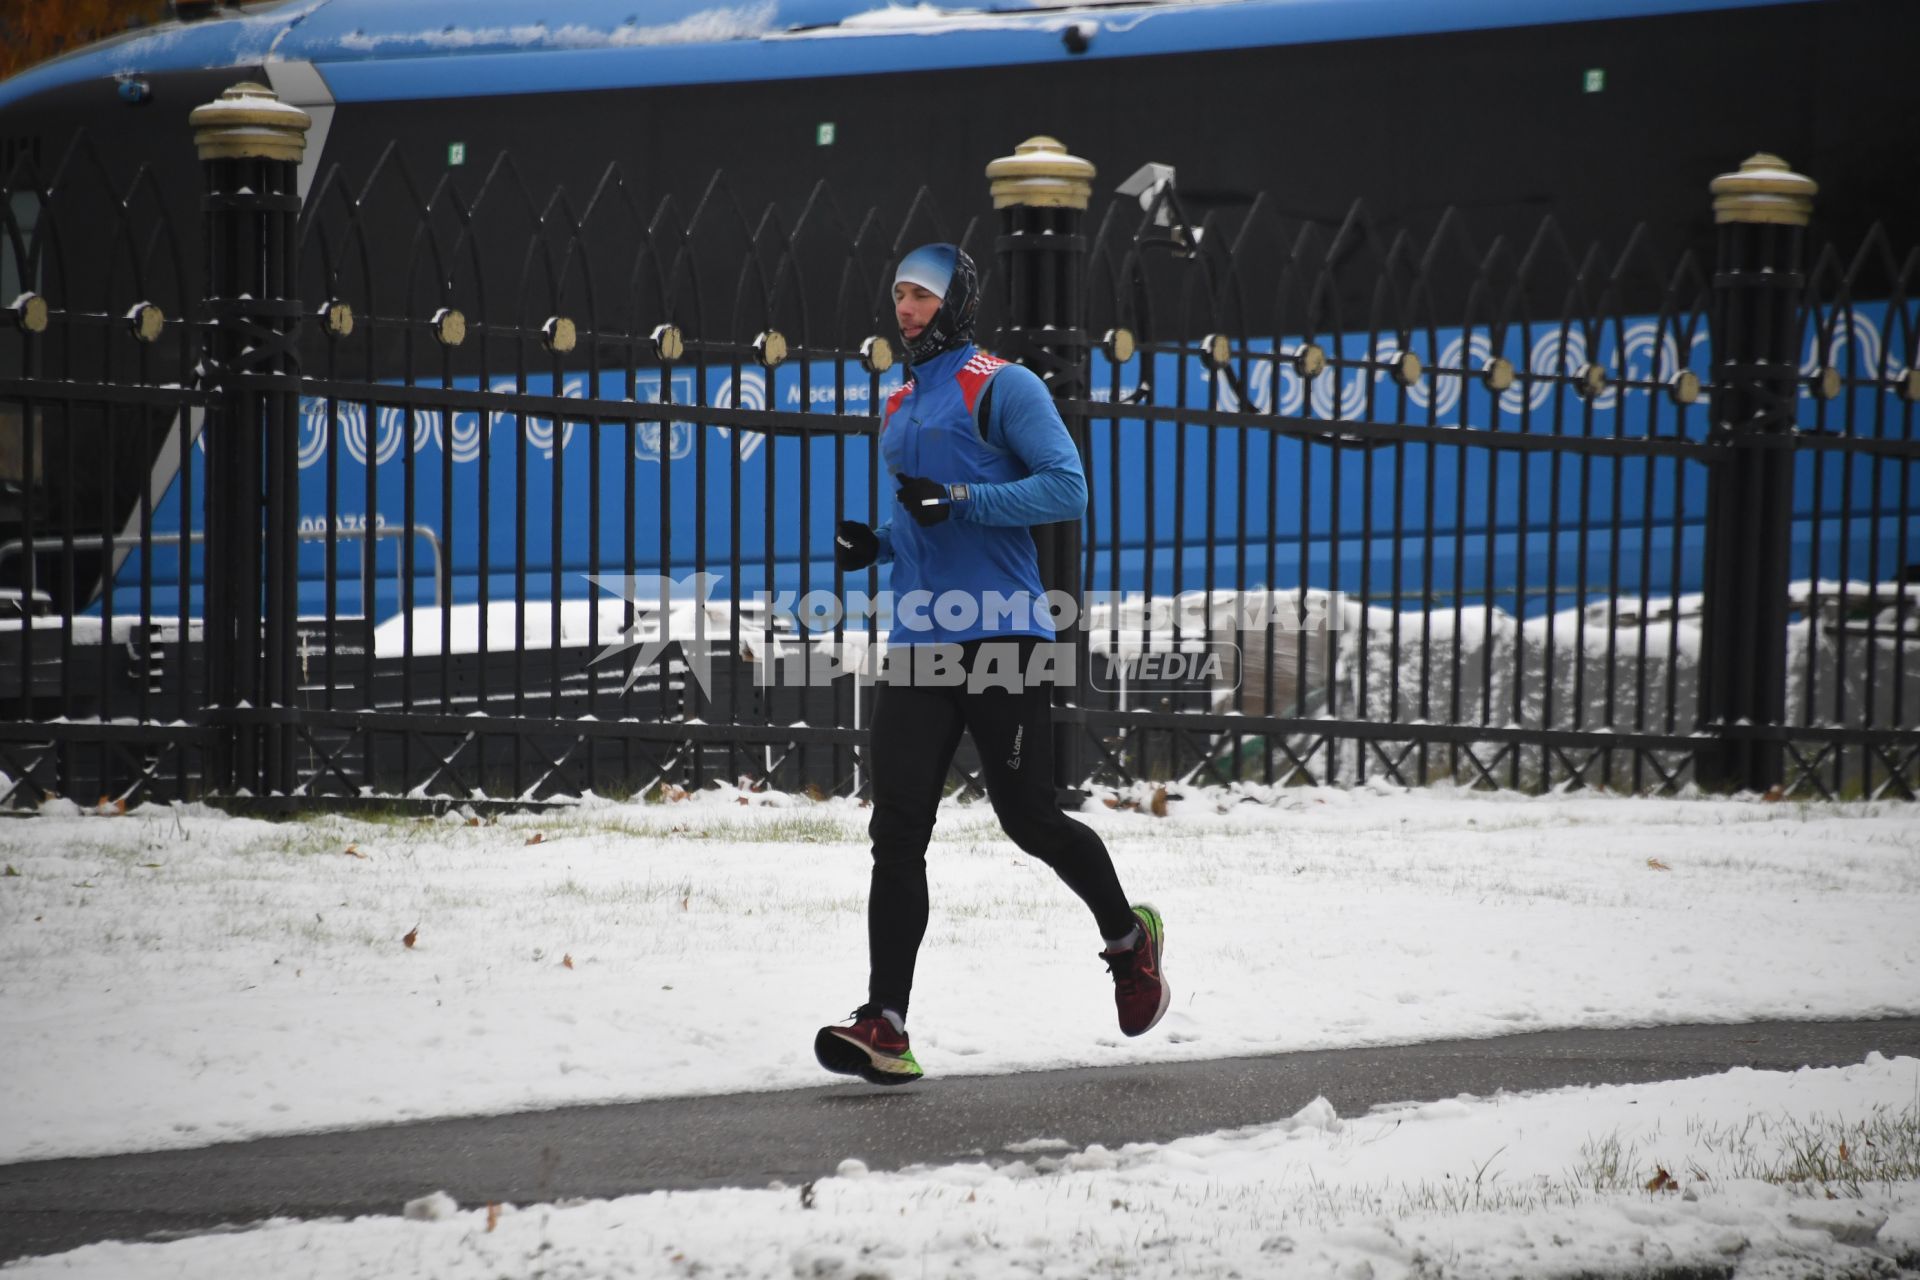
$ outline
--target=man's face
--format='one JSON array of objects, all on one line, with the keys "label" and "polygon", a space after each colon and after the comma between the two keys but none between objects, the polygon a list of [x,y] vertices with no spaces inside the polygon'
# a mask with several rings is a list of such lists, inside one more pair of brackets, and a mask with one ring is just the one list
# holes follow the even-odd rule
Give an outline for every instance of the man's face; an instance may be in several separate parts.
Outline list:
[{"label": "man's face", "polygon": [[941,306],[942,298],[917,284],[902,281],[896,284],[894,290],[896,317],[902,335],[909,342],[915,341],[931,322]]}]

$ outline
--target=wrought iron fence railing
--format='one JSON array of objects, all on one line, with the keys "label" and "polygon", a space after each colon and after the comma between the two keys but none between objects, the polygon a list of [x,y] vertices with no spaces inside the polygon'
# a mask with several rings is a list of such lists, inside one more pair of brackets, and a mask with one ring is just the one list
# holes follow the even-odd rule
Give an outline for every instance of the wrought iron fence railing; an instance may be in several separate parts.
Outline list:
[{"label": "wrought iron fence railing", "polygon": [[[1169,242],[1157,219],[1108,218],[1094,244],[1114,327],[1178,304],[1173,330],[1201,338],[1144,343],[1131,365],[1096,352],[1092,394],[1067,406],[1085,424],[1096,491],[1083,578],[1091,591],[1193,600],[1154,628],[1136,606],[1128,626],[1105,619],[1094,641],[1120,675],[1154,644],[1217,652],[1218,661],[1181,707],[1150,716],[1110,691],[1081,716],[1116,774],[1275,782],[1357,780],[1549,786],[1573,782],[1632,790],[1757,780],[1822,795],[1910,792],[1915,765],[1910,660],[1913,556],[1915,256],[1898,262],[1881,232],[1848,264],[1826,249],[1812,273],[1801,270],[1797,226],[1725,227],[1717,278],[1688,259],[1658,278],[1634,239],[1617,260],[1567,255],[1549,223],[1515,261],[1499,243],[1478,254],[1450,216],[1427,241],[1377,244],[1358,215],[1331,239],[1267,237],[1257,209],[1237,227],[1177,228],[1178,292],[1154,258]],[[1749,680],[1746,701],[1703,707],[1715,666]],[[1356,256],[1375,287],[1363,315],[1343,311]],[[1713,758],[1732,742],[1774,757],[1765,767]],[[1738,602],[1716,636],[1703,617],[1713,595]],[[1753,454],[1787,460],[1766,482],[1739,469]],[[1751,673],[1771,648],[1773,672]],[[1748,616],[1764,599],[1773,621]]]},{"label": "wrought iron fence railing", "polygon": [[1391,782],[1672,791],[1694,783],[1828,795],[1909,794],[1920,781],[1920,699],[1906,650],[1914,635],[1917,265],[1878,232],[1858,254],[1807,256],[1798,175],[1765,163],[1734,177],[1715,263],[1656,264],[1636,237],[1619,254],[1571,253],[1548,223],[1528,245],[1473,245],[1463,218],[1381,239],[1358,208],[1340,228],[1295,227],[1255,207],[1188,226],[1171,189],[1088,222],[1090,167],[1039,139],[993,169],[996,215],[953,226],[917,197],[900,218],[845,214],[821,186],[791,216],[742,211],[719,177],[689,206],[647,196],[615,167],[588,193],[529,193],[510,160],[424,182],[391,150],[367,173],[328,172],[301,194],[291,109],[251,88],[232,92],[203,129],[202,237],[185,236],[150,174],[115,188],[82,142],[49,174],[16,166],[0,214],[0,269],[13,323],[0,326],[0,605],[0,806],[212,794],[304,803],[376,797],[527,800],[713,782],[858,793],[873,687],[842,670],[884,648],[883,573],[834,571],[832,525],[883,513],[876,409],[902,376],[891,349],[890,269],[907,247],[957,238],[987,269],[983,334],[1043,375],[1084,453],[1092,497],[1084,522],[1036,530],[1045,581],[1078,601],[1077,678],[1057,706],[1058,781]]}]

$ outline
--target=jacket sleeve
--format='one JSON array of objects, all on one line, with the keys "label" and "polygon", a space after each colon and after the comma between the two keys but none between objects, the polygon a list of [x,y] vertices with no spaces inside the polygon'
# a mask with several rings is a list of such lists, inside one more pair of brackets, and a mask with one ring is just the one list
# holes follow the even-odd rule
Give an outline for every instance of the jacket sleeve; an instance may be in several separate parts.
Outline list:
[{"label": "jacket sleeve", "polygon": [[[879,498],[880,511],[875,511],[875,522],[871,527],[879,546],[875,564],[888,564],[894,560],[890,519],[879,520],[882,511],[890,512],[895,505],[883,488]],[[880,430],[876,435],[873,447],[877,453],[880,448],[879,439],[883,436],[901,395],[897,389],[886,401],[882,410]],[[882,462],[881,477],[883,485],[894,478]]]},{"label": "jacket sleeve", "polygon": [[956,505],[955,514],[965,521],[997,526],[1024,526],[1078,519],[1086,508],[1087,488],[1080,456],[1041,379],[1023,366],[1008,365],[993,377],[987,443],[1017,455],[1030,473],[1017,481],[969,484],[968,501]]}]

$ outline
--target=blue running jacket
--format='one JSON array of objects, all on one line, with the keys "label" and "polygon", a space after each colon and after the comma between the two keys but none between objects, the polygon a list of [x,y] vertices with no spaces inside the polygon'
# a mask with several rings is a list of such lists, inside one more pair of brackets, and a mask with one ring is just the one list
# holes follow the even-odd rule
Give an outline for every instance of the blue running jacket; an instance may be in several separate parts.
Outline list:
[{"label": "blue running jacket", "polygon": [[[1030,526],[1079,518],[1086,507],[1087,488],[1080,457],[1041,379],[1030,371],[966,344],[915,367],[915,378],[890,396],[882,416],[881,455],[892,477],[917,476],[943,484],[965,483],[967,496],[953,503],[950,520],[921,527],[892,495],[890,519],[875,530],[883,563],[890,561],[894,613],[889,644],[951,643],[988,637],[1053,636],[1052,624],[1040,601],[1043,590]],[[984,438],[976,419],[976,407],[990,384],[993,388]]]}]

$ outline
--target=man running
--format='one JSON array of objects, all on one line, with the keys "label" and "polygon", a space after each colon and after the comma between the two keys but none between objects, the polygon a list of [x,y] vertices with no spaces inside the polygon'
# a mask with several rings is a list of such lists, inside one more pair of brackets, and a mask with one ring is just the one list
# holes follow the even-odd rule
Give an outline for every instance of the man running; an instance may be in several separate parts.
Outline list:
[{"label": "man running", "polygon": [[881,427],[881,454],[896,486],[889,519],[876,528],[847,520],[836,529],[835,565],[844,572],[890,561],[895,613],[870,736],[872,875],[868,910],[869,996],[846,1023],[820,1029],[815,1054],[826,1069],[891,1086],[922,1077],[905,1029],[915,962],[930,917],[925,856],[948,771],[963,729],[972,733],[989,799],[1005,832],[1023,851],[1049,865],[1089,907],[1106,945],[1100,954],[1112,974],[1121,1031],[1140,1036],[1163,1017],[1171,996],[1161,971],[1164,924],[1151,905],[1129,905],[1106,847],[1094,831],[1059,810],[1053,779],[1050,687],[1025,675],[1043,665],[1053,638],[1029,526],[1081,518],[1088,497],[1081,458],[1039,377],[977,349],[972,340],[979,299],[979,278],[970,256],[953,244],[930,244],[908,253],[897,270],[893,292],[909,380],[886,404]]}]

